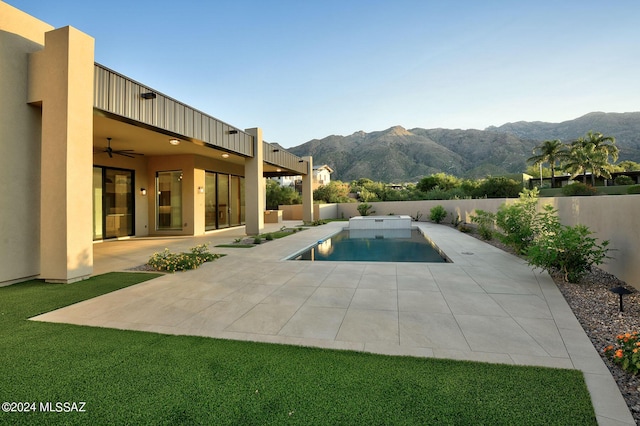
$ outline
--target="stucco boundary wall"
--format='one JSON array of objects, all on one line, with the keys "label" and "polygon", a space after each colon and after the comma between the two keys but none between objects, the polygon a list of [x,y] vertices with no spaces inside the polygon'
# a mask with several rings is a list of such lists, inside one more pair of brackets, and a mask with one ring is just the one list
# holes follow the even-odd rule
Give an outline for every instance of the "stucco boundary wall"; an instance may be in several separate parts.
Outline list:
[{"label": "stucco boundary wall", "polygon": [[[338,211],[338,204],[314,204],[313,209],[313,214],[314,220],[323,219],[332,219],[339,218]],[[303,220],[303,205],[281,205],[277,208],[283,212],[283,220]]]},{"label": "stucco boundary wall", "polygon": [[[613,258],[608,260],[601,268],[640,290],[640,195],[605,195],[601,196],[573,197],[550,197],[540,198],[538,202],[539,211],[546,203],[557,209],[562,224],[571,226],[581,224],[587,226],[598,240],[610,240],[610,254]],[[444,222],[450,223],[458,216],[462,222],[471,223],[471,217],[476,209],[494,212],[504,203],[513,203],[517,199],[471,199],[469,200],[439,200],[380,202],[370,202],[376,215],[408,215],[415,218],[421,214],[420,221],[429,221],[430,211],[434,206],[441,205],[449,212]],[[327,208],[320,211],[325,215],[332,211],[327,206],[336,206],[334,218],[347,218],[360,215],[357,210],[358,203],[322,204]],[[333,218],[314,213],[314,218]],[[300,216],[284,220],[295,220],[301,218],[301,209]]]}]

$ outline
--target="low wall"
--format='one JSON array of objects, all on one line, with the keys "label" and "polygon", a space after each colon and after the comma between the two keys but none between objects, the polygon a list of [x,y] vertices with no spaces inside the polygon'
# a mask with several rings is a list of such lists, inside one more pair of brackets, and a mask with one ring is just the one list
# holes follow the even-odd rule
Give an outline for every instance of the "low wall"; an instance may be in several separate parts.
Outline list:
[{"label": "low wall", "polygon": [[[638,258],[640,251],[640,195],[604,196],[539,198],[539,208],[548,203],[557,209],[561,222],[566,225],[582,224],[588,226],[598,240],[610,240],[611,255],[614,259],[609,259],[606,264],[599,266],[604,270],[615,275],[640,290],[640,262]],[[448,200],[385,202],[371,202],[376,215],[409,215],[415,218],[420,216],[420,221],[429,221],[430,209],[441,204],[449,213],[444,222],[450,222],[458,216],[462,222],[469,222],[476,208],[494,213],[503,202],[512,203],[516,199],[474,199],[472,200]],[[338,205],[336,218],[358,216],[357,203],[343,203]]]},{"label": "low wall", "polygon": [[[314,220],[323,219],[331,219],[338,218],[338,204],[314,204]],[[283,220],[303,220],[303,214],[302,205],[281,205],[277,207],[284,212],[282,216]]]}]

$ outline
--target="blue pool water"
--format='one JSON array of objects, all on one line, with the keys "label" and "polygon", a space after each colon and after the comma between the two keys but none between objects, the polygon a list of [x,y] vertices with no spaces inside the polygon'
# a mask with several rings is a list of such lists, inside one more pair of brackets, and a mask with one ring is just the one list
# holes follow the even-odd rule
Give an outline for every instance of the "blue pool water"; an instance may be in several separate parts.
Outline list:
[{"label": "blue pool water", "polygon": [[320,242],[310,248],[291,257],[290,260],[324,261],[362,261],[395,262],[449,262],[446,256],[417,229],[397,230],[350,230],[346,229]]}]

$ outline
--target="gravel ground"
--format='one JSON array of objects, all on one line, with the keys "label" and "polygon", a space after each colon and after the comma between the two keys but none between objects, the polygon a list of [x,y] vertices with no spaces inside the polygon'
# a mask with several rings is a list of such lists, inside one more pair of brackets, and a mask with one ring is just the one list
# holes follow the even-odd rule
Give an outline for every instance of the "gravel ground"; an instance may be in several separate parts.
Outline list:
[{"label": "gravel ground", "polygon": [[[579,283],[568,283],[563,281],[562,274],[550,274],[596,349],[609,369],[619,388],[636,422],[640,426],[640,377],[629,374],[603,356],[603,348],[609,345],[615,345],[617,335],[633,331],[640,331],[640,294],[632,286],[612,275],[598,268],[592,268],[592,271],[584,276]],[[621,286],[626,288],[634,293],[623,296],[623,313],[619,309],[619,296],[611,292],[611,288]],[[514,255],[514,250],[496,240],[486,242]],[[471,236],[481,239],[476,233]]]}]

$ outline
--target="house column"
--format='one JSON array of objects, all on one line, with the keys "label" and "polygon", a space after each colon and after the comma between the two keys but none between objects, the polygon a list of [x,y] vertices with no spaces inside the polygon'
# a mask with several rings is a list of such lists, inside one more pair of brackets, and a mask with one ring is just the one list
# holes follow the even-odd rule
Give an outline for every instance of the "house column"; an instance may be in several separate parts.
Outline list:
[{"label": "house column", "polygon": [[29,102],[42,105],[40,208],[40,277],[50,282],[72,282],[87,278],[93,272],[92,203],[94,50],[94,39],[72,27],[65,27],[45,33],[45,49],[31,54],[29,72]]},{"label": "house column", "polygon": [[247,235],[258,235],[264,228],[264,215],[266,194],[263,170],[263,144],[262,129],[258,128],[245,129],[245,132],[253,137],[253,146],[254,156],[245,159],[245,202],[246,212],[245,217],[246,227],[245,227]]},{"label": "house column", "polygon": [[313,168],[312,159],[311,155],[306,157],[301,157],[306,161],[307,167],[307,173],[302,176],[302,195],[303,217],[304,222],[314,222],[313,201]]}]

